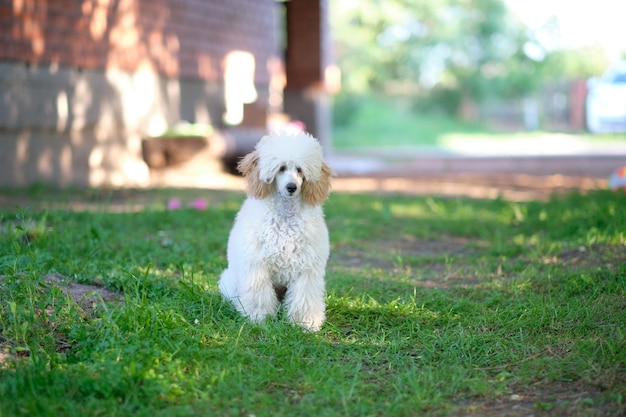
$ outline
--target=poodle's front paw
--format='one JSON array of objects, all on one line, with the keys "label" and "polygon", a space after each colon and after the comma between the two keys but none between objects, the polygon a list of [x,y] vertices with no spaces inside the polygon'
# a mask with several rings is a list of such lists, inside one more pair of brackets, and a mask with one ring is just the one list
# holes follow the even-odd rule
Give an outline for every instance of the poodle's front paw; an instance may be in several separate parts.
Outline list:
[{"label": "poodle's front paw", "polygon": [[267,318],[275,316],[278,308],[278,302],[273,287],[268,287],[266,288],[260,289],[255,292],[248,291],[239,298],[239,302],[236,306],[240,313],[254,323],[263,323]]},{"label": "poodle's front paw", "polygon": [[302,315],[290,316],[290,320],[294,323],[300,326],[306,330],[312,332],[316,332],[320,330],[324,322],[325,318],[324,312],[323,311],[312,314],[306,314]]},{"label": "poodle's front paw", "polygon": [[244,309],[239,309],[240,314],[255,324],[263,324],[266,320],[275,316],[277,310],[268,308],[250,308]]},{"label": "poodle's front paw", "polygon": [[257,324],[262,324],[268,319],[274,316],[273,312],[260,312],[256,311],[258,312],[243,312],[244,316],[246,316],[252,323]]},{"label": "poodle's front paw", "polygon": [[246,304],[242,304],[239,310],[242,315],[247,318],[252,322],[256,324],[260,324],[264,322],[268,319],[276,316],[277,304],[272,302],[264,304],[255,303],[244,305]]},{"label": "poodle's front paw", "polygon": [[304,329],[310,332],[314,333],[319,331],[320,330],[323,323],[324,322],[317,324],[307,323],[303,323],[302,326]]}]

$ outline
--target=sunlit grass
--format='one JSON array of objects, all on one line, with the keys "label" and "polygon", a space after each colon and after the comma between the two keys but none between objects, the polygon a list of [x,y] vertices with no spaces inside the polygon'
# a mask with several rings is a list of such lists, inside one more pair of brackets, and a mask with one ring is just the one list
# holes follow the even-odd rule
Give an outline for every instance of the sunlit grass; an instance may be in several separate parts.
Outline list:
[{"label": "sunlit grass", "polygon": [[[325,208],[333,248],[327,274],[327,322],[318,334],[305,333],[282,318],[252,326],[221,300],[215,284],[226,263],[226,241],[241,195],[227,196],[204,211],[152,209],[133,213],[87,212],[41,209],[49,197],[42,189],[31,209],[0,208],[0,352],[7,355],[0,365],[0,415],[116,415],[185,416],[208,415],[304,416],[359,415],[466,415],[469,410],[510,402],[511,394],[525,398],[523,405],[536,415],[548,408],[559,414],[594,415],[605,409],[617,415],[624,409],[626,348],[626,240],[626,195],[605,191],[556,197],[546,202],[517,202],[450,198],[332,194]],[[54,271],[72,281],[98,284],[124,294],[124,301],[98,307],[89,314],[43,278]],[[18,224],[36,225],[37,236],[26,241],[13,227]],[[566,399],[550,389],[561,384],[569,394]],[[162,200],[163,190],[153,196]]]}]

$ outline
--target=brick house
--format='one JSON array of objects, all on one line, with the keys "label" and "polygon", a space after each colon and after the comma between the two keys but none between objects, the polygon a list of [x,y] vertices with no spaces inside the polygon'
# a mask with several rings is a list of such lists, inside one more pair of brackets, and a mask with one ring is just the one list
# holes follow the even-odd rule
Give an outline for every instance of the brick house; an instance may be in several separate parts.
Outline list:
[{"label": "brick house", "polygon": [[21,185],[37,182],[61,185],[88,185],[140,186],[148,184],[149,170],[141,154],[141,139],[159,133],[181,120],[199,123],[209,123],[221,132],[264,131],[269,113],[282,111],[306,123],[308,129],[323,141],[328,137],[328,109],[323,74],[328,62],[327,0],[113,0],[0,0],[0,184]]}]

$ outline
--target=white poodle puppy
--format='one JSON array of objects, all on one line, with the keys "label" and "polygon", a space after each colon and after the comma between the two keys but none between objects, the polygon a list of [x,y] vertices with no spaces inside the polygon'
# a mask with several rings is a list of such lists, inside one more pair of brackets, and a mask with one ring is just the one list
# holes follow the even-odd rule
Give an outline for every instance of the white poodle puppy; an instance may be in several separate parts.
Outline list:
[{"label": "white poodle puppy", "polygon": [[264,321],[268,316],[275,316],[282,301],[290,320],[311,331],[319,330],[325,319],[325,269],[329,254],[329,238],[321,205],[327,198],[330,191],[332,170],[322,161],[322,149],[318,141],[307,133],[279,133],[263,137],[254,150],[240,161],[238,169],[248,180],[246,199],[237,216],[229,237],[227,253],[228,267],[221,275],[219,288],[224,297],[231,301],[240,313],[256,323]]}]

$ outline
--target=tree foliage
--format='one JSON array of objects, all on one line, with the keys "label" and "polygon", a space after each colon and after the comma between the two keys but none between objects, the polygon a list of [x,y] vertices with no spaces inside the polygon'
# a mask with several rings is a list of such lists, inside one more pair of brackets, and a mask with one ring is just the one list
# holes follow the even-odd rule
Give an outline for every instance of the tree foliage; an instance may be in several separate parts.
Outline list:
[{"label": "tree foliage", "polygon": [[577,49],[566,49],[553,51],[547,55],[543,63],[543,77],[548,80],[555,79],[567,79],[586,78],[601,75],[610,64],[610,63],[605,51],[602,46],[596,43],[592,45],[587,46]]},{"label": "tree foliage", "polygon": [[533,37],[533,33],[508,8],[504,0],[343,0],[332,2],[331,19],[338,61],[344,75],[343,86],[346,93],[380,93],[409,96],[417,103],[423,103],[432,108],[433,104],[449,112],[456,113],[464,100],[478,102],[491,96],[506,97],[522,97],[540,88],[545,78],[557,76],[561,69],[568,68],[570,76],[587,76],[598,70],[589,66],[586,60],[575,54],[548,51]]}]

